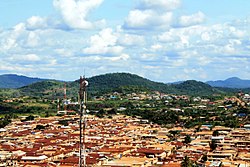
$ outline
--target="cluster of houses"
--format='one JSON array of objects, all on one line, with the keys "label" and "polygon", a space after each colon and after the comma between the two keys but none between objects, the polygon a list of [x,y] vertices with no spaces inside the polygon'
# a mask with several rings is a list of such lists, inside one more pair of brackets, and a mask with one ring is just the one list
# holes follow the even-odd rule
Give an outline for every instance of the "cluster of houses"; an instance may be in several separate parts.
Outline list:
[{"label": "cluster of houses", "polygon": [[[233,129],[225,127],[213,127],[213,129],[208,125],[203,125],[198,129],[185,129],[181,127],[168,128],[160,127],[159,125],[150,123],[146,120],[143,120],[122,115],[117,115],[112,118],[99,118],[88,115],[84,138],[84,143],[86,150],[86,166],[97,167],[179,167],[184,157],[187,156],[197,165],[202,166],[246,167],[250,165],[250,130],[248,125],[238,129]],[[0,130],[0,166],[33,167],[69,167],[78,166],[79,160],[79,120],[78,116],[72,115],[65,115],[60,117],[58,116],[46,118],[37,118],[31,121],[27,121],[13,120],[11,124]],[[185,141],[186,136],[190,136],[191,140],[187,144]],[[216,148],[211,149],[211,142],[216,143]]]},{"label": "cluster of houses", "polygon": [[[185,156],[189,157],[195,165],[213,167],[246,167],[250,166],[250,124],[244,124],[239,128],[231,128],[219,126],[204,125],[188,129],[181,127],[177,125],[171,128],[163,127],[135,117],[130,117],[118,114],[112,117],[104,118],[98,118],[92,115],[87,115],[87,122],[84,137],[84,143],[86,150],[86,163],[88,167],[179,167]],[[18,118],[4,128],[0,128],[0,166],[29,167],[70,167],[79,166],[79,147],[80,143],[79,116],[70,114],[71,111],[57,111],[60,116],[56,116],[45,118],[37,118],[31,121],[22,121]],[[174,100],[190,101],[191,97],[183,96],[168,95],[157,92],[149,94],[145,92],[127,94],[123,95],[116,92],[102,97],[96,97],[95,100],[105,100],[109,99],[116,100],[127,99],[135,102],[145,100],[145,107],[154,107],[156,100],[161,100],[167,107]],[[206,109],[210,106],[215,106],[227,110],[233,107],[232,104],[237,104],[238,106],[247,107],[250,103],[250,96],[247,94],[239,94],[238,96],[215,102],[199,97],[192,97],[192,103],[187,107],[180,107],[172,106],[167,109],[171,112],[184,112],[186,108],[193,108]],[[126,110],[126,106],[117,109],[118,111]],[[188,143],[184,140],[187,136],[191,137]],[[12,99],[4,102],[10,103],[17,99]],[[153,103],[146,101],[152,99]],[[212,148],[212,144],[216,145]]]}]

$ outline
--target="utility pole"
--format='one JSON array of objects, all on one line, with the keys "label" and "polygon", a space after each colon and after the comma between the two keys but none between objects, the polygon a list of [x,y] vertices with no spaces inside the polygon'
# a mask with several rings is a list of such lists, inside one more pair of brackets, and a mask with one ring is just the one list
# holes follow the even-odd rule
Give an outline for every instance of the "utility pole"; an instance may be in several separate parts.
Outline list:
[{"label": "utility pole", "polygon": [[80,112],[80,118],[79,122],[80,132],[79,140],[80,138],[79,147],[79,167],[86,167],[86,156],[85,141],[85,137],[86,119],[86,103],[87,97],[86,88],[88,85],[88,83],[84,76],[83,78],[81,75],[80,80],[79,98]]}]

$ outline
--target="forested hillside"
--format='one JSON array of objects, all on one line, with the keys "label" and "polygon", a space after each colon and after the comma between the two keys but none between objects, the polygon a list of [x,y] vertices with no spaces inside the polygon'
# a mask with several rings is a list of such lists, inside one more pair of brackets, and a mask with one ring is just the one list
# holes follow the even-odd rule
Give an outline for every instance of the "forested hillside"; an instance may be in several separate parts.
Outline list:
[{"label": "forested hillside", "polygon": [[[234,93],[241,90],[237,89],[221,88],[216,88],[209,85],[205,83],[192,80],[182,82],[178,84],[166,84],[152,81],[134,74],[126,73],[111,73],[87,78],[89,85],[87,89],[89,96],[101,95],[105,93],[114,92],[127,93],[143,91],[158,91],[163,93],[174,94],[181,94],[195,96],[209,96],[217,94],[223,94]],[[2,94],[18,96],[26,96],[24,95],[40,97],[51,98],[63,97],[64,90],[64,83],[66,83],[67,93],[67,97],[77,97],[79,89],[79,80],[72,82],[50,81],[48,80],[34,83],[17,89],[1,89]]]},{"label": "forested hillside", "polygon": [[34,78],[23,76],[12,74],[7,74],[5,75],[0,75],[0,88],[18,88],[29,85],[36,82],[43,81],[46,79]]}]

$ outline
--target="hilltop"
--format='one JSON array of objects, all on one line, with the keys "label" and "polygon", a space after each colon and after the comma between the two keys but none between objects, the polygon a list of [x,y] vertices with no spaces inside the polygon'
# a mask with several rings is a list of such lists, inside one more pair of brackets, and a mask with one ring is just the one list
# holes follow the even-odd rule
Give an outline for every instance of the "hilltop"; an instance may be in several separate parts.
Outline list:
[{"label": "hilltop", "polygon": [[29,85],[33,83],[34,83],[47,80],[48,79],[33,78],[19,75],[13,74],[3,74],[5,75],[0,75],[0,88],[18,88]]},{"label": "hilltop", "polygon": [[[210,96],[216,94],[225,94],[238,92],[241,89],[236,89],[220,87],[217,85],[213,86],[210,82],[206,83],[198,81],[192,80],[183,81],[178,83],[168,84],[163,83],[159,82],[155,82],[137,75],[129,73],[110,73],[87,78],[89,85],[87,89],[90,96],[98,96],[106,93],[113,92],[128,93],[144,91],[158,91],[163,93],[174,94],[182,94],[194,96]],[[9,75],[4,76],[12,76],[15,80],[2,80],[3,85],[14,85],[15,89],[1,90],[3,96],[4,95],[15,94],[15,96],[20,96],[18,95],[26,96],[26,95],[30,96],[50,98],[54,98],[63,97],[63,93],[64,83],[66,83],[68,97],[77,97],[79,86],[79,80],[68,82],[59,81],[53,80],[48,80],[36,78],[31,78],[23,76]],[[22,84],[26,84],[23,87],[18,87]],[[14,83],[18,83],[20,80],[19,86]],[[240,80],[235,78],[231,80]],[[14,82],[11,84],[8,82],[12,81]],[[243,90],[249,90],[248,88]]]},{"label": "hilltop", "polygon": [[[100,75],[88,78],[87,79],[89,83],[88,90],[89,95],[101,95],[105,93],[114,92],[114,91],[122,93],[127,93],[143,91],[158,91],[163,93],[176,94],[196,95],[203,96],[207,96],[209,95],[225,93],[225,92],[211,86],[202,82],[194,81],[196,80],[185,81],[181,83],[177,84],[166,84],[158,82],[155,82],[137,75],[128,73],[110,73],[108,74]],[[54,97],[63,96],[63,92],[62,90],[64,86],[64,82],[56,81],[44,81],[35,83],[18,89],[21,95],[37,96]],[[67,88],[67,97],[77,97],[79,86],[79,80],[71,82],[66,82]]]},{"label": "hilltop", "polygon": [[234,88],[250,88],[250,80],[244,80],[237,77],[232,77],[230,78],[229,78],[225,80],[210,81],[206,82],[208,84],[214,87],[219,87]]}]

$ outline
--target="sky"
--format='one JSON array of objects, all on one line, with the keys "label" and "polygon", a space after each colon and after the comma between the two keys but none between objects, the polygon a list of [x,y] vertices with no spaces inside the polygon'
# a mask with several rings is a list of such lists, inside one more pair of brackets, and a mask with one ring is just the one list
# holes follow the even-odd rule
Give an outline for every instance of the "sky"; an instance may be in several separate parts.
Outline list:
[{"label": "sky", "polygon": [[244,79],[250,79],[250,0],[124,0],[0,0],[0,74],[15,74],[43,78],[48,78],[69,81],[75,80],[83,75],[89,77],[108,73],[125,72],[136,74],[154,81],[171,82],[194,79],[200,81],[204,81],[224,79],[235,76]]}]

